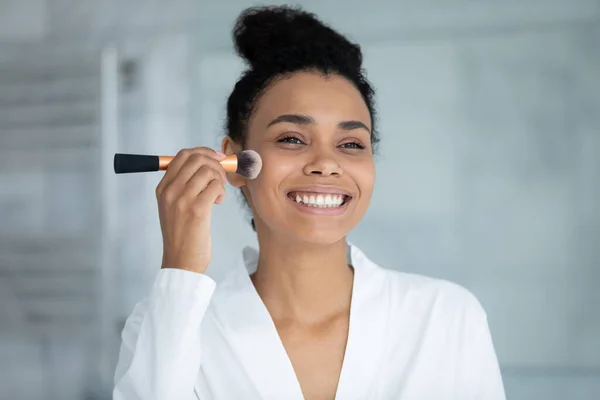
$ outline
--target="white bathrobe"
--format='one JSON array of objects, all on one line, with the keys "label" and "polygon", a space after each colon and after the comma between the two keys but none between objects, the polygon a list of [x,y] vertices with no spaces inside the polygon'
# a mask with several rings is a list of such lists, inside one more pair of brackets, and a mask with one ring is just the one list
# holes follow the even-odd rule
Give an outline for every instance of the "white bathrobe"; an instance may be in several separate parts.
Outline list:
[{"label": "white bathrobe", "polygon": [[[246,248],[224,280],[218,285],[206,275],[175,269],[159,270],[150,295],[136,306],[122,333],[122,344],[115,376],[114,400],[252,400],[257,399],[274,400],[303,399],[299,383],[268,311],[258,295],[249,277],[256,269],[258,255],[257,250]],[[500,372],[485,313],[476,298],[462,287],[448,282],[381,268],[372,262],[355,246],[349,245],[350,262],[355,270],[347,345],[335,400],[393,399],[398,400],[505,400],[505,395]]]}]

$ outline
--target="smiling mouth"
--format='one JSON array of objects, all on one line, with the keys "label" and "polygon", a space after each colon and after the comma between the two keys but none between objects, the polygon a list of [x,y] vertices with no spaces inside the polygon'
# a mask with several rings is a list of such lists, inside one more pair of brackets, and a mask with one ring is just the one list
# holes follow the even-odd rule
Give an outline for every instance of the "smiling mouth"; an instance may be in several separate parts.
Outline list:
[{"label": "smiling mouth", "polygon": [[288,193],[287,197],[291,200],[299,204],[310,207],[319,208],[340,208],[347,204],[353,197],[344,194],[326,193],[317,193],[293,191]]}]

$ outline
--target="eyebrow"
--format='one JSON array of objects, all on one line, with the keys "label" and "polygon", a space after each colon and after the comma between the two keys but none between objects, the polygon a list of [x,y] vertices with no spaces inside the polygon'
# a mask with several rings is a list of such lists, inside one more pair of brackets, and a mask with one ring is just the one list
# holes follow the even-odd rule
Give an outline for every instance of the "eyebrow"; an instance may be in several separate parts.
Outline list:
[{"label": "eyebrow", "polygon": [[[316,123],[315,119],[309,116],[296,114],[285,114],[279,116],[270,122],[266,127],[270,127],[276,124],[286,122],[295,124],[300,125],[310,125]],[[363,123],[359,121],[352,120],[350,121],[343,121],[337,124],[340,129],[348,131],[356,129],[363,129],[370,133],[370,129]]]}]

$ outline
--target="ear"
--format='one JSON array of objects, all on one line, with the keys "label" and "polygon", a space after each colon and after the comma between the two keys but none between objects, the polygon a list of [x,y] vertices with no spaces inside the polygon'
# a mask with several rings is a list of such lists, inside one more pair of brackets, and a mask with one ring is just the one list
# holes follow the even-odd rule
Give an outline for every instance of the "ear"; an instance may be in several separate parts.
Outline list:
[{"label": "ear", "polygon": [[[222,141],[222,152],[227,155],[235,154],[243,150],[241,145],[235,142],[230,136],[226,136]],[[226,173],[227,179],[230,184],[235,187],[240,188],[246,184],[246,180],[241,176],[237,174],[233,173]]]}]

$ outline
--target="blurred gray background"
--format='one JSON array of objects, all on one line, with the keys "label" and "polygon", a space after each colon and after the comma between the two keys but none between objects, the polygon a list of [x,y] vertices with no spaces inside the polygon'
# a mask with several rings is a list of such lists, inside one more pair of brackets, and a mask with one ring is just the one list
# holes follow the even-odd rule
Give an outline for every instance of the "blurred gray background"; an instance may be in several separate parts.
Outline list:
[{"label": "blurred gray background", "polygon": [[[368,75],[378,89],[381,141],[376,189],[370,212],[350,239],[382,266],[452,280],[475,292],[487,311],[509,399],[585,400],[600,399],[600,104],[600,0],[479,0],[365,1],[306,0],[300,3],[363,45]],[[220,145],[225,101],[243,65],[232,53],[230,30],[234,19],[251,1],[149,0],[0,0],[0,399],[109,399],[123,321],[147,291],[160,265],[162,245],[154,195],[160,174],[114,176],[111,159],[115,152],[173,154],[182,147]],[[215,260],[209,271],[217,280],[243,245],[256,243],[237,194],[232,190],[214,219]]]}]

